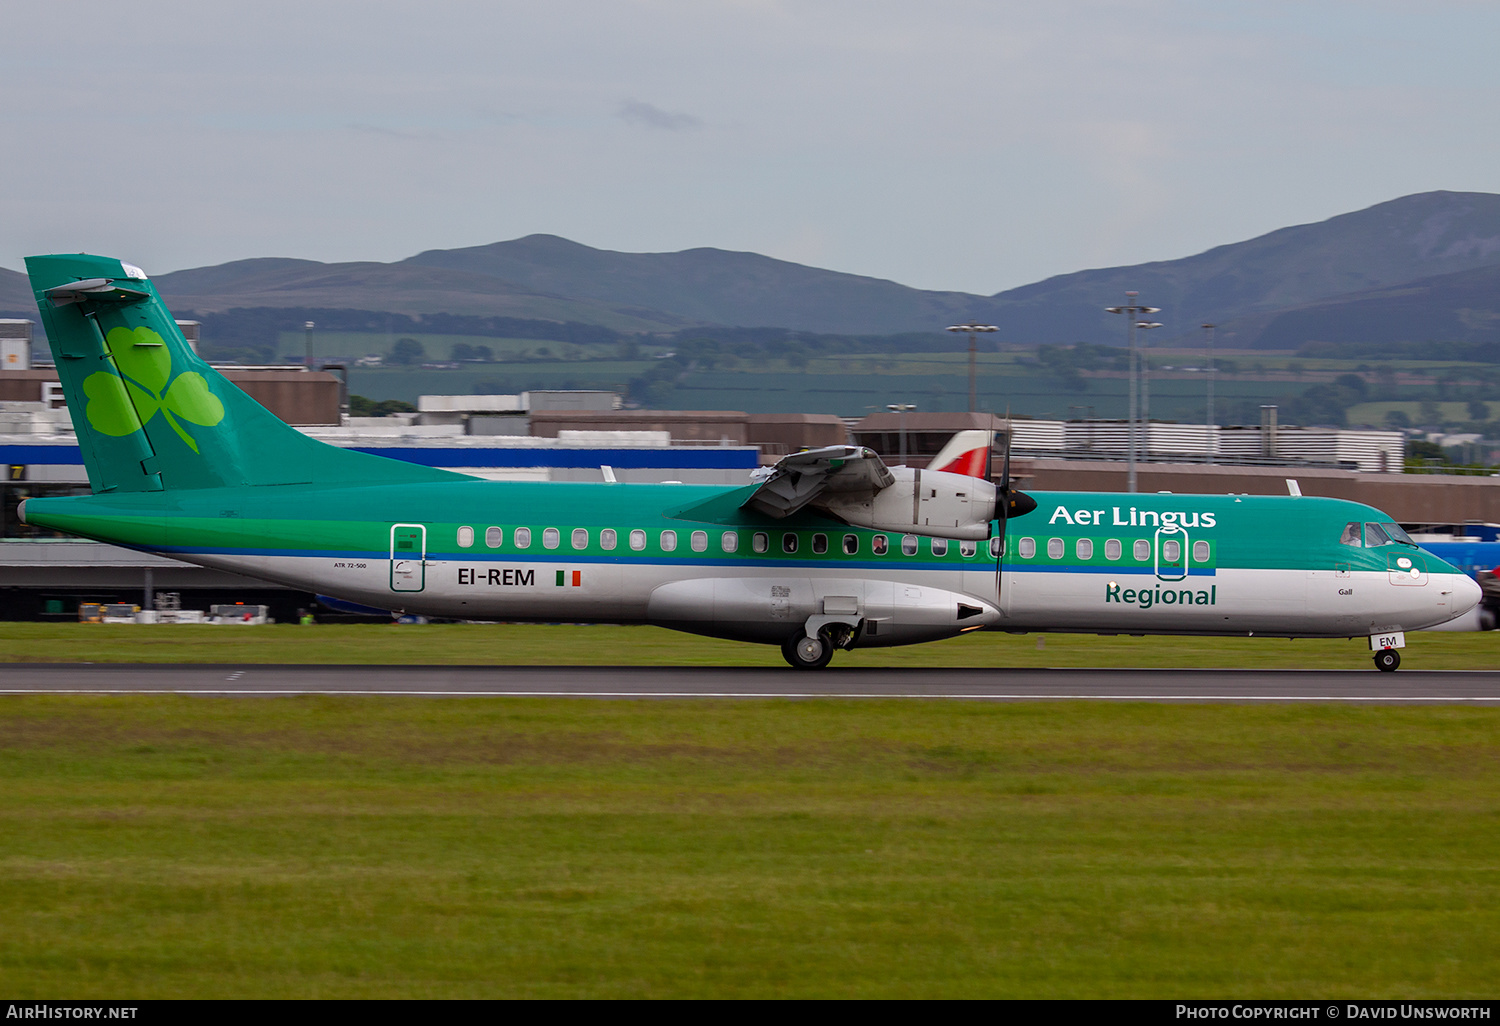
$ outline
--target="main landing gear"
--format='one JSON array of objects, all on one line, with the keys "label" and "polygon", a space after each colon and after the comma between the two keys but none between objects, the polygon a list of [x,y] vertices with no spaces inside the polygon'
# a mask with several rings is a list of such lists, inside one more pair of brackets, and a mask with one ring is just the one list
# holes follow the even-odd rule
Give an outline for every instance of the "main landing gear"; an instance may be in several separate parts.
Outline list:
[{"label": "main landing gear", "polygon": [[804,632],[797,633],[782,643],[782,654],[791,667],[801,670],[819,670],[825,668],[830,662],[834,652],[834,645],[825,632],[820,632],[816,638],[808,638]]},{"label": "main landing gear", "polygon": [[858,627],[836,622],[827,624],[816,630],[816,637],[808,637],[805,629],[786,639],[782,644],[782,654],[791,667],[801,670],[820,670],[828,665],[836,649],[852,647],[859,633]]},{"label": "main landing gear", "polygon": [[1399,653],[1396,649],[1382,649],[1374,655],[1373,660],[1377,669],[1383,672],[1394,672],[1399,666],[1401,661]]}]

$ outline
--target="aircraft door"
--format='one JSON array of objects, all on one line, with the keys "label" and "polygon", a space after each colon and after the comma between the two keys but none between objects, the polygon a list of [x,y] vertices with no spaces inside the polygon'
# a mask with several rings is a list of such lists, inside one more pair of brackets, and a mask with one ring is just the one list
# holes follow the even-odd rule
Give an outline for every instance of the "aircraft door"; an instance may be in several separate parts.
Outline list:
[{"label": "aircraft door", "polygon": [[1180,581],[1187,577],[1190,552],[1189,538],[1185,530],[1178,525],[1174,524],[1160,528],[1156,531],[1154,548],[1155,560],[1155,572],[1158,579],[1164,581]]},{"label": "aircraft door", "polygon": [[390,589],[395,592],[422,592],[425,587],[425,543],[426,529],[423,525],[397,524],[391,528],[390,545]]}]

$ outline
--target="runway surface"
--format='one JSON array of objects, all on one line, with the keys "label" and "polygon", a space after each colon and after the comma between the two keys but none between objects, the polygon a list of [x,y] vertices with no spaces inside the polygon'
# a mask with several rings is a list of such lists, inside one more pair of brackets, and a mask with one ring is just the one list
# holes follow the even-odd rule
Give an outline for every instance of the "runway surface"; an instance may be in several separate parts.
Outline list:
[{"label": "runway surface", "polygon": [[468,697],[476,696],[625,698],[876,698],[1004,700],[1096,700],[1500,704],[1500,671],[1373,671],[1004,669],[838,669],[801,673],[786,669],[705,667],[562,667],[222,665],[93,664],[0,664],[0,694],[192,694],[208,696],[381,695]]}]

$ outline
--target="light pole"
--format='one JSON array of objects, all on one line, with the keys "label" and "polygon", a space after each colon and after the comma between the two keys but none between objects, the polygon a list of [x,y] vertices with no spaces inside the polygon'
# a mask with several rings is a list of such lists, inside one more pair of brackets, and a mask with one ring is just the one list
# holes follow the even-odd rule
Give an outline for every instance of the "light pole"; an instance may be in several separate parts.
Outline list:
[{"label": "light pole", "polygon": [[980,324],[972,321],[967,323],[946,327],[947,331],[958,333],[967,333],[969,340],[969,412],[977,412],[977,333],[995,333],[999,329],[995,325]]},{"label": "light pole", "polygon": [[306,353],[305,362],[305,366],[308,371],[313,370],[313,348],[312,333],[315,327],[315,322],[310,320],[304,323]]},{"label": "light pole", "polygon": [[1215,365],[1213,352],[1215,325],[1211,323],[1206,323],[1201,326],[1205,330],[1207,351],[1207,384],[1206,421],[1208,432],[1206,463],[1211,464],[1215,462],[1217,442],[1216,434],[1213,430],[1215,423],[1214,396],[1215,374]]},{"label": "light pole", "polygon": [[1128,327],[1129,379],[1128,485],[1128,491],[1134,493],[1137,489],[1136,454],[1137,444],[1136,433],[1137,411],[1137,366],[1135,332],[1139,318],[1146,314],[1159,312],[1159,308],[1146,307],[1136,304],[1137,291],[1127,291],[1127,305],[1105,308],[1107,312],[1126,315]]},{"label": "light pole", "polygon": [[[1147,353],[1147,344],[1144,338],[1138,348],[1141,366],[1141,406],[1140,419],[1142,423],[1141,456],[1149,461],[1150,455],[1151,421],[1150,417],[1149,360]],[[1144,331],[1161,327],[1161,323],[1142,320],[1136,323],[1137,330]]]},{"label": "light pole", "polygon": [[906,434],[904,426],[905,412],[916,409],[915,404],[888,404],[886,408],[891,411],[898,413],[899,422],[900,454],[900,461],[904,466],[907,456]]}]

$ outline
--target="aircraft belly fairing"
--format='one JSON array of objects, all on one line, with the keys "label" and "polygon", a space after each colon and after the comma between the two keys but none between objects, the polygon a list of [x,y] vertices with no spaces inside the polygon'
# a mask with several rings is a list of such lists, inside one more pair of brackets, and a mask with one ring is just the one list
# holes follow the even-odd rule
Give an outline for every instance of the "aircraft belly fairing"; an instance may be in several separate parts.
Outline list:
[{"label": "aircraft belly fairing", "polygon": [[999,612],[976,597],[942,587],[955,574],[908,574],[901,580],[824,576],[785,576],[766,573],[753,576],[719,577],[669,581],[652,590],[645,617],[649,622],[692,632],[740,640],[778,644],[795,631],[840,624],[857,632],[860,648],[914,643],[950,637],[969,629],[998,624]]}]

